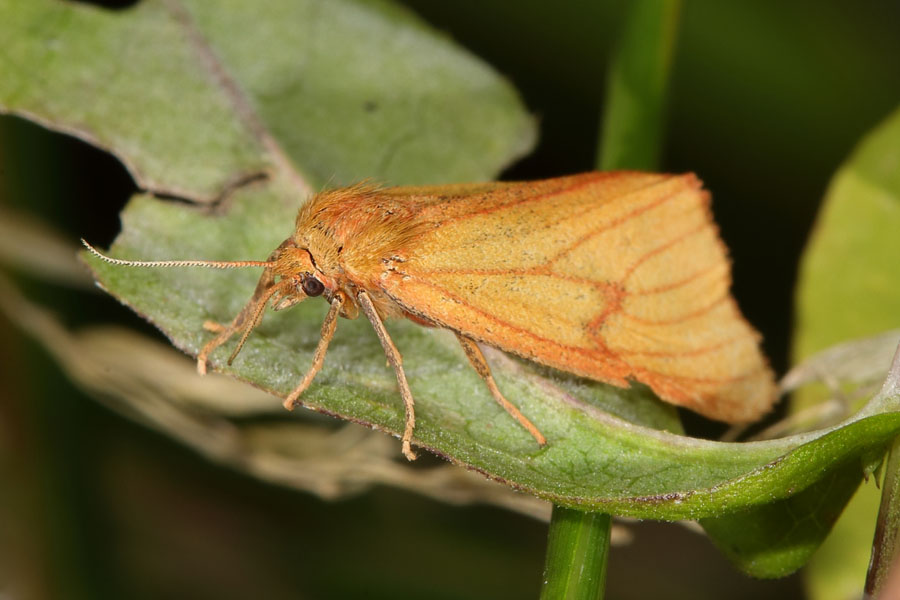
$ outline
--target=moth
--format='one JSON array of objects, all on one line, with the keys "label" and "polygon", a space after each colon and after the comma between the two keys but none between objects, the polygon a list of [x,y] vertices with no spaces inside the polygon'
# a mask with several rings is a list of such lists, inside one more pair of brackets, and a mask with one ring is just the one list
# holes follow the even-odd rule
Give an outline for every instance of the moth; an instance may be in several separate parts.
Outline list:
[{"label": "moth", "polygon": [[495,400],[543,446],[545,435],[500,391],[479,345],[485,344],[559,370],[625,388],[634,380],[647,385],[663,400],[724,422],[750,422],[769,410],[775,398],[774,376],[759,348],[759,335],[744,319],[730,293],[730,263],[710,211],[710,197],[694,174],[675,175],[632,172],[594,172],[539,181],[386,188],[364,184],[317,193],[300,207],[293,233],[264,261],[132,261],[106,257],[85,242],[88,249],[106,262],[132,267],[263,267],[263,273],[249,302],[229,324],[207,322],[204,327],[215,334],[196,356],[199,373],[205,373],[210,355],[236,335],[240,335],[227,363],[235,358],[269,306],[280,311],[311,297],[322,296],[330,305],[309,370],[283,403],[291,410],[321,369],[339,317],[354,319],[361,313],[370,321],[394,371],[406,412],[401,451],[414,460],[415,405],[399,353],[383,322],[396,317],[452,331]]}]

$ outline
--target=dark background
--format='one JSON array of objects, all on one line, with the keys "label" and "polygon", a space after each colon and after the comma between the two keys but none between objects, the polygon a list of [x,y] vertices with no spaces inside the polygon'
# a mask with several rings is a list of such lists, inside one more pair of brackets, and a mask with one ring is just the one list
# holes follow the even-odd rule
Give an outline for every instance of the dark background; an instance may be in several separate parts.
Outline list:
[{"label": "dark background", "polygon": [[[24,598],[534,598],[540,585],[547,525],[493,508],[455,508],[388,489],[377,489],[356,499],[332,503],[270,486],[214,466],[175,443],[111,413],[72,387],[46,352],[0,315],[0,591],[8,588]],[[798,260],[831,175],[860,139],[895,107],[900,96],[900,4],[893,2],[798,1],[789,3],[723,2],[685,1],[671,85],[667,140],[662,163],[665,171],[696,171],[714,194],[714,212],[734,258],[734,291],[747,317],[764,333],[766,350],[780,374],[788,365],[793,290]],[[407,5],[511,79],[541,123],[541,142],[535,153],[503,173],[505,179],[542,178],[592,168],[609,52],[620,24],[623,2],[473,1],[406,0]],[[118,230],[117,214],[135,188],[117,160],[80,142],[12,117],[0,117],[0,200],[61,230],[75,244],[80,236],[106,247]],[[758,583],[739,574],[701,537],[676,525],[636,525],[633,544],[613,550],[609,573],[609,598],[802,597],[800,579]],[[30,298],[50,306],[69,325],[116,321],[150,332],[150,328],[106,296],[45,285],[23,272],[9,272]],[[705,424],[692,418],[691,431],[704,431]]]}]

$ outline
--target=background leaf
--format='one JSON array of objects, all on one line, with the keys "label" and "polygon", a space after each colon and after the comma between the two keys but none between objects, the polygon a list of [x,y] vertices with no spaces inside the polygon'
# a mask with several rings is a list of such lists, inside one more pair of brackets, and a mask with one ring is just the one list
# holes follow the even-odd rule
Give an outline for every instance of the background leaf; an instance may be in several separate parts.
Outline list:
[{"label": "background leaf", "polygon": [[262,172],[299,170],[300,192],[325,184],[346,184],[369,178],[393,184],[487,179],[534,144],[534,130],[513,89],[476,58],[464,53],[397,5],[378,1],[336,0],[325,5],[313,0],[256,3],[239,0],[213,3],[187,0],[145,0],[126,10],[112,12],[81,3],[1,0],[0,13],[4,26],[0,111],[30,117],[50,127],[74,134],[114,153],[128,168],[141,188],[207,202],[220,197],[227,188]]},{"label": "background leaf", "polygon": [[[834,177],[802,263],[797,298],[798,326],[794,352],[799,359],[846,339],[880,333],[900,326],[900,281],[896,257],[900,255],[900,149],[900,110],[897,110],[862,141],[859,146]],[[871,548],[879,491],[867,485],[859,491],[858,498],[843,515],[834,535],[826,543],[808,571],[808,584],[814,598],[835,600],[856,597],[862,589]],[[844,393],[844,387],[821,385],[803,390],[794,399],[793,410],[798,411]],[[869,365],[871,369],[888,370],[886,363]]]},{"label": "background leaf", "polygon": [[866,137],[833,179],[802,262],[797,297],[797,330],[795,353],[799,359],[844,340],[880,333],[900,326],[900,287],[897,276],[897,257],[900,251],[900,191],[900,108]]}]

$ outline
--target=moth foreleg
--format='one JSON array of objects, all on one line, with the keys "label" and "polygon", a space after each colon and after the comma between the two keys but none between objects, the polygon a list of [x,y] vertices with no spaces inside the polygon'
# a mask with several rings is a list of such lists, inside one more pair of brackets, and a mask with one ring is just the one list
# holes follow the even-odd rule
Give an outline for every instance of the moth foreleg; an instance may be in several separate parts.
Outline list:
[{"label": "moth foreleg", "polygon": [[205,375],[207,371],[208,356],[217,348],[228,341],[235,333],[241,329],[241,325],[237,325],[240,314],[228,325],[224,325],[211,321],[206,321],[203,325],[204,329],[218,334],[216,337],[205,344],[197,357],[197,370],[199,374]]},{"label": "moth foreleg", "polygon": [[333,298],[329,309],[321,328],[321,336],[314,354],[312,362],[301,383],[288,395],[283,404],[286,409],[291,410],[295,407],[299,398],[308,387],[321,369],[330,342],[335,334],[337,322],[344,300],[343,294],[337,293]]},{"label": "moth foreleg", "polygon": [[274,281],[274,276],[269,269],[266,269],[260,278],[252,297],[229,325],[223,325],[209,320],[203,324],[205,330],[217,333],[216,337],[205,344],[197,357],[197,371],[202,375],[206,374],[208,358],[211,353],[220,346],[226,343],[233,335],[246,327],[248,318],[255,315],[257,307],[263,297],[267,299]]},{"label": "moth foreleg", "polygon": [[414,401],[402,365],[402,357],[393,343],[371,300],[366,292],[362,291],[356,296],[364,313],[372,324],[385,352],[388,362],[394,369],[397,379],[401,397],[404,403],[406,423],[402,439],[402,453],[410,460],[414,460],[416,456],[411,447],[411,442],[415,425]]},{"label": "moth foreleg", "polygon": [[457,332],[455,333],[472,366],[485,382],[491,394],[498,404],[503,408],[527,430],[541,446],[546,445],[546,439],[536,426],[520,412],[518,408],[506,399],[500,391],[493,377],[489,366],[483,354],[475,341]]}]

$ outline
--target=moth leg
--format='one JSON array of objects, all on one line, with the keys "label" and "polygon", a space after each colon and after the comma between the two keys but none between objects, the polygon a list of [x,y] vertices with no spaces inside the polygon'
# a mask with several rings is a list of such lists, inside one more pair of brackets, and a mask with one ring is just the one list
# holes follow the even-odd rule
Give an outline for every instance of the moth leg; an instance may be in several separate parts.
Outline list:
[{"label": "moth leg", "polygon": [[247,313],[246,306],[228,326],[210,321],[204,322],[204,329],[212,332],[217,333],[216,337],[206,343],[200,352],[197,357],[197,370],[199,374],[205,375],[207,371],[208,356],[219,347],[227,342],[232,336],[243,328]]},{"label": "moth leg", "polygon": [[475,341],[457,332],[456,335],[472,366],[485,382],[491,394],[498,404],[503,408],[527,430],[542,447],[546,444],[546,439],[536,426],[520,412],[518,408],[506,399],[500,391],[493,377],[486,359]]},{"label": "moth leg", "polygon": [[293,410],[302,394],[309,386],[321,368],[330,342],[335,334],[337,322],[344,300],[343,294],[339,293],[334,296],[321,328],[321,335],[310,367],[304,376],[300,384],[288,395],[283,404],[287,410]]},{"label": "moth leg", "polygon": [[210,321],[205,322],[203,326],[206,330],[217,333],[216,337],[205,344],[197,357],[197,371],[202,375],[206,374],[209,355],[219,347],[227,342],[233,335],[246,327],[247,319],[255,314],[260,301],[264,298],[268,300],[270,289],[274,283],[274,275],[267,269],[262,275],[250,300],[230,324],[224,325]]},{"label": "moth leg", "polygon": [[411,447],[411,442],[415,425],[414,401],[402,365],[402,358],[389,336],[371,300],[366,292],[362,291],[356,296],[363,311],[372,324],[385,352],[388,362],[394,369],[405,408],[405,415],[406,421],[405,428],[402,438],[402,451],[408,460],[415,460],[416,456]]},{"label": "moth leg", "polygon": [[212,320],[208,320],[203,323],[203,328],[208,331],[214,333],[220,333],[226,329],[226,326]]}]

